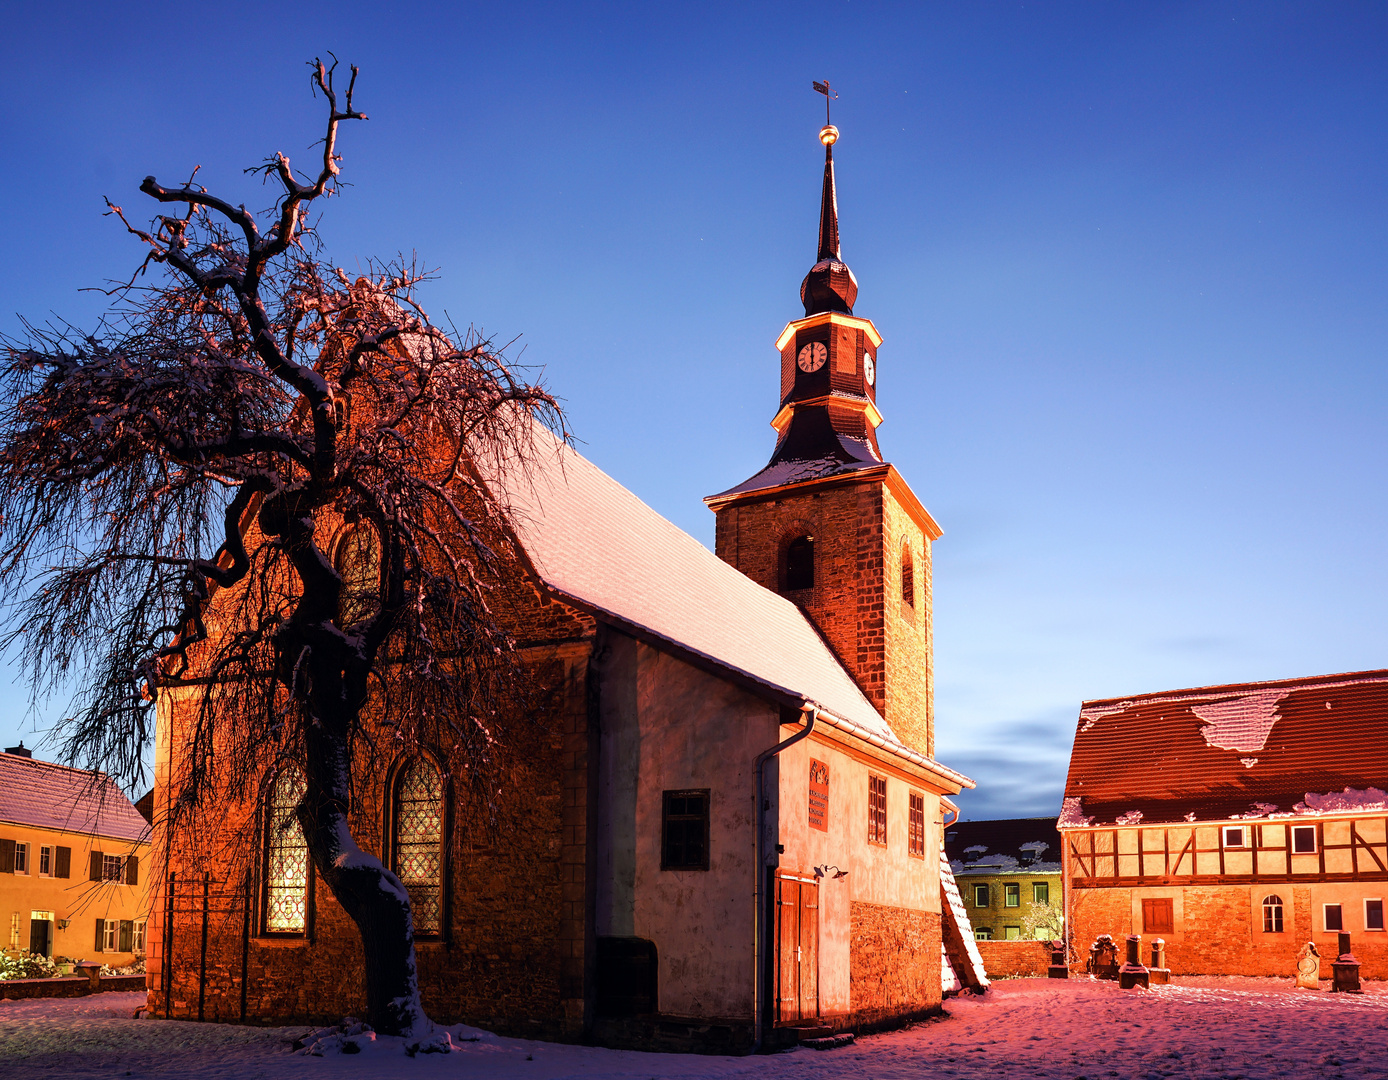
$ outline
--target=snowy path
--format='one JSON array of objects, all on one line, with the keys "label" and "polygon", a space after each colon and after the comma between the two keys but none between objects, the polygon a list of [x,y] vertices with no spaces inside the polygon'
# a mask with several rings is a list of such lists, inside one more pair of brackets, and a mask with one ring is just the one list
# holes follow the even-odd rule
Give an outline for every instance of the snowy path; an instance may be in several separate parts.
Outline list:
[{"label": "snowy path", "polygon": [[1388,1078],[1388,985],[1370,984],[1362,998],[1292,990],[1289,981],[1202,977],[1148,992],[1122,992],[1111,982],[1022,980],[998,982],[986,997],[950,1001],[948,1018],[861,1040],[853,1047],[824,1053],[806,1050],[752,1059],[631,1053],[517,1040],[458,1029],[481,1037],[453,1055],[409,1058],[386,1040],[356,1055],[309,1057],[287,1053],[283,1040],[304,1034],[306,1026],[276,1029],[130,1019],[143,994],[109,993],[86,998],[0,1002],[0,1076],[6,1080],[190,1076],[210,1080],[385,1080],[445,1077],[547,1080],[566,1078],[763,1077],[769,1080],[856,1077],[890,1080],[931,1077],[1048,1080],[1157,1080],[1164,1077],[1273,1078]]}]

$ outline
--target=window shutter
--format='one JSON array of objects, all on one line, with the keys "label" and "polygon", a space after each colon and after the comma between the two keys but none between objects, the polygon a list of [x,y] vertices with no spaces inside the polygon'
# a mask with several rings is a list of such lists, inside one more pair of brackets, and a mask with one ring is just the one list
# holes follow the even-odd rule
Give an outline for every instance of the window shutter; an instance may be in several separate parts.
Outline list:
[{"label": "window shutter", "polygon": [[104,951],[104,938],[105,920],[101,918],[97,918],[95,924],[95,948],[98,953]]},{"label": "window shutter", "polygon": [[125,882],[129,885],[138,885],[138,858],[134,855],[129,855],[126,860],[126,873]]},{"label": "window shutter", "polygon": [[58,845],[56,849],[55,870],[55,878],[70,878],[71,862],[71,848]]},{"label": "window shutter", "polygon": [[0,872],[7,873],[12,873],[14,869],[15,841],[11,839],[0,839]]},{"label": "window shutter", "polygon": [[94,882],[100,882],[102,879],[103,861],[103,852],[92,850],[90,857],[90,880]]},{"label": "window shutter", "polygon": [[121,920],[119,924],[118,951],[123,952],[128,952],[132,951],[133,921],[129,920]]}]

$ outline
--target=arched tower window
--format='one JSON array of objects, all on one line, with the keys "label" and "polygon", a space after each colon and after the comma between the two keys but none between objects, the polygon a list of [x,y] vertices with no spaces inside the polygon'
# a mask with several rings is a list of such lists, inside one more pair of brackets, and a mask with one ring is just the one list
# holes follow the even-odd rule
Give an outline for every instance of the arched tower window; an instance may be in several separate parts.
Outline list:
[{"label": "arched tower window", "polygon": [[379,605],[381,552],[376,530],[369,525],[359,524],[351,527],[339,539],[334,556],[334,564],[343,582],[339,603],[339,616],[343,625],[350,625],[374,615]]},{"label": "arched tower window", "polygon": [[1274,894],[1264,897],[1262,902],[1263,916],[1263,929],[1265,933],[1282,933],[1284,928],[1283,913],[1283,902],[1279,895]]},{"label": "arched tower window", "polygon": [[813,536],[803,535],[792,540],[786,548],[785,561],[785,580],[787,592],[812,588],[815,580],[814,552],[815,542]]},{"label": "arched tower window", "polygon": [[443,778],[438,768],[427,758],[416,756],[401,769],[395,781],[392,820],[392,868],[405,886],[410,896],[415,934],[420,935],[441,934],[443,915]]},{"label": "arched tower window", "polygon": [[901,558],[901,576],[902,598],[905,604],[914,608],[915,602],[915,585],[913,557],[909,542],[903,544]]},{"label": "arched tower window", "polygon": [[307,843],[295,810],[306,789],[306,783],[297,769],[287,768],[278,774],[268,789],[265,807],[264,891],[263,931],[268,934],[303,934],[306,926],[310,862]]}]

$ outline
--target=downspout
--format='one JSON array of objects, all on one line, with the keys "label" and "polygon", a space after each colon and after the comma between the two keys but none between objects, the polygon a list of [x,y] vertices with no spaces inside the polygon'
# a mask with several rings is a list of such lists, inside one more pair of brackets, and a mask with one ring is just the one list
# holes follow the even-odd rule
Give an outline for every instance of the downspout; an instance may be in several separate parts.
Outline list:
[{"label": "downspout", "polygon": [[770,759],[811,734],[818,716],[818,708],[805,702],[801,709],[806,719],[805,727],[794,735],[760,753],[754,763],[756,802],[756,863],[754,877],[754,977],[753,981],[754,1039],[751,1053],[757,1053],[763,1044],[764,979],[762,950],[767,934],[765,904],[761,888],[766,867],[764,848],[765,814],[768,805],[764,795],[764,765]]}]

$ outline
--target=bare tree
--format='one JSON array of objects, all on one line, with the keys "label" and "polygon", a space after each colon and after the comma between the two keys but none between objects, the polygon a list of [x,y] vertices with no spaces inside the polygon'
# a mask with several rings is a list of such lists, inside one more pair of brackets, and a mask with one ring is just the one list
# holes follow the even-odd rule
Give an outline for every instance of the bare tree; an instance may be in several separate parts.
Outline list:
[{"label": "bare tree", "polygon": [[307,782],[296,812],[318,872],[362,933],[368,1017],[378,1031],[427,1039],[433,1032],[419,1001],[409,894],[394,873],[358,846],[348,827],[359,755],[385,729],[395,746],[438,745],[483,800],[494,797],[505,700],[518,686],[511,642],[489,605],[489,584],[506,552],[507,514],[485,491],[477,470],[528,459],[537,422],[563,434],[562,415],[546,391],[521,379],[485,341],[431,324],[415,293],[421,276],[407,265],[381,266],[355,279],[319,258],[309,209],[337,191],[339,126],[365,117],[353,107],[356,67],[344,94],[334,81],[336,65],[315,60],[311,79],[330,109],[316,176],[298,177],[281,153],[255,169],[280,190],[273,208],[259,216],[193,183],[168,188],[148,176],[139,190],[174,211],[140,229],[114,204],[110,209],[146,247],[146,257],[94,334],[31,328],[23,340],[9,340],[0,400],[0,587],[10,599],[11,634],[38,694],[79,686],[65,742],[69,759],[138,781],[158,698],[177,687],[197,702],[170,790],[169,830],[185,825],[212,799],[253,798],[265,770],[294,761]]}]

